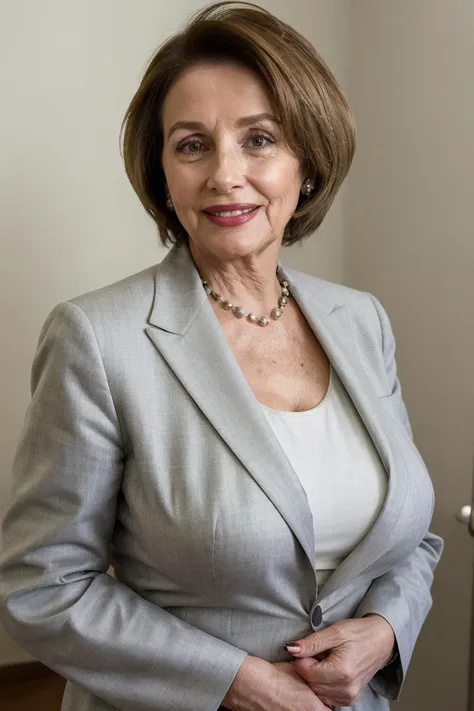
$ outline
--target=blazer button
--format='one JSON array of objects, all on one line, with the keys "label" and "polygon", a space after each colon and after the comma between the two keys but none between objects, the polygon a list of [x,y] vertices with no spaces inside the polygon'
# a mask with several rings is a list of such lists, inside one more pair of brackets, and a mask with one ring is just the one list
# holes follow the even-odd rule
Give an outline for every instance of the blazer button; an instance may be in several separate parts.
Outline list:
[{"label": "blazer button", "polygon": [[312,610],[311,615],[311,622],[313,627],[318,627],[322,624],[323,618],[322,610],[320,606],[318,605]]}]

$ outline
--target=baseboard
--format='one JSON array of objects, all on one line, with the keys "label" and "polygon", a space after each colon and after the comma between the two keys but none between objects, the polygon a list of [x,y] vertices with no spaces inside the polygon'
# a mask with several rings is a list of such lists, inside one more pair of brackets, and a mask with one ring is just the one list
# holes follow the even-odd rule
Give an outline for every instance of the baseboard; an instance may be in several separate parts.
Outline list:
[{"label": "baseboard", "polygon": [[0,683],[13,682],[21,682],[35,680],[50,676],[54,676],[55,672],[50,669],[43,664],[37,661],[33,661],[31,662],[24,662],[0,666]]}]

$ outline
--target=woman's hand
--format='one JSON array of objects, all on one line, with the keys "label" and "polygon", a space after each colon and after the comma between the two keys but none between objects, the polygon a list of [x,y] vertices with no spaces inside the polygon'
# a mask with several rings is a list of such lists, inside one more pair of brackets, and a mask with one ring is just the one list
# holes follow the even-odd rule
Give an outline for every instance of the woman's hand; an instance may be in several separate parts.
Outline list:
[{"label": "woman's hand", "polygon": [[[305,638],[287,645],[287,649],[296,659],[291,666],[308,684],[321,701],[330,706],[351,706],[360,698],[365,686],[373,677],[393,656],[395,644],[395,637],[391,625],[381,616],[375,614],[359,619],[350,619],[339,622],[320,631],[311,634]],[[299,644],[300,652],[296,651],[294,644]]]},{"label": "woman's hand", "polygon": [[294,671],[295,663],[283,663],[271,664],[257,657],[249,656],[244,659],[228,692],[221,703],[224,708],[233,711],[296,711],[327,711],[328,707],[322,703],[301,676]]}]

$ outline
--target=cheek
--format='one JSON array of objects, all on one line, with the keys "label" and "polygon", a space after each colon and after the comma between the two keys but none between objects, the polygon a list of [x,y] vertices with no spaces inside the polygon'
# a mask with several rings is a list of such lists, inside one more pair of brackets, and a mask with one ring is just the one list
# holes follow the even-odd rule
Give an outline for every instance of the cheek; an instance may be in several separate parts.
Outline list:
[{"label": "cheek", "polygon": [[288,165],[287,163],[279,164],[272,163],[265,166],[260,175],[260,188],[271,205],[276,204],[294,203],[298,198],[300,179],[298,166]]},{"label": "cheek", "polygon": [[175,204],[184,207],[192,205],[195,199],[199,184],[199,180],[196,171],[189,170],[189,166],[178,165],[171,165],[167,170],[165,167],[165,173],[169,190],[173,197]]}]

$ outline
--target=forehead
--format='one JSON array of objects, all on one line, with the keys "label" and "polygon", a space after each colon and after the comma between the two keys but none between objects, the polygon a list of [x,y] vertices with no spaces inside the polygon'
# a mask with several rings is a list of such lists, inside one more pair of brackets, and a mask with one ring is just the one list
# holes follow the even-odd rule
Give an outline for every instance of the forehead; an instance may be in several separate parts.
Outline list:
[{"label": "forehead", "polygon": [[174,122],[180,120],[193,120],[211,124],[218,120],[231,123],[241,117],[265,112],[275,113],[272,97],[264,81],[255,73],[245,67],[229,63],[214,63],[212,64],[200,64],[187,69],[172,86],[164,102],[162,116],[164,131]]}]

